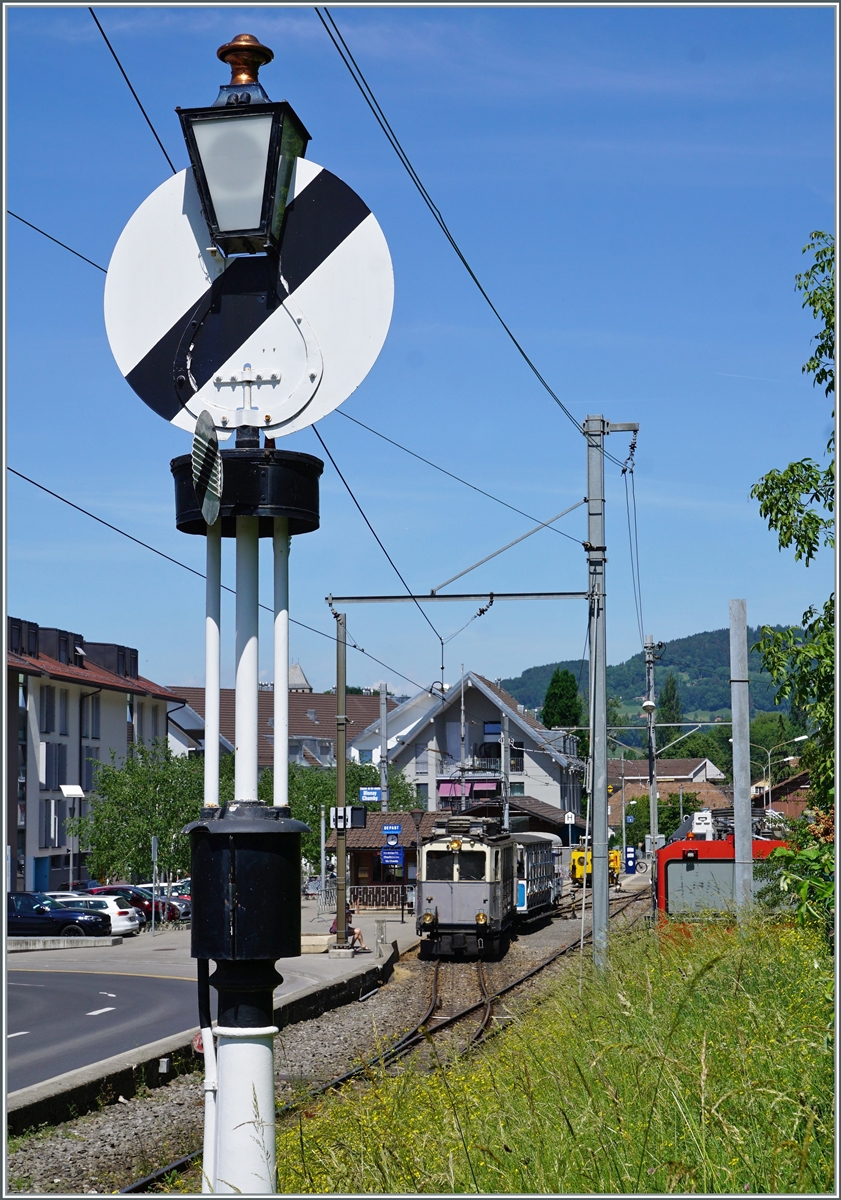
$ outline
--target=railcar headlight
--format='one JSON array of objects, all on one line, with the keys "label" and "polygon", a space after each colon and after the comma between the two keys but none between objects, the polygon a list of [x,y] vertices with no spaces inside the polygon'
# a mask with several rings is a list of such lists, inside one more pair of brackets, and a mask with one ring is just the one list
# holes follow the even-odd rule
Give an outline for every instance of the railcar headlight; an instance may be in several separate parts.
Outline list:
[{"label": "railcar headlight", "polygon": [[481,911],[476,914],[475,920],[477,924],[482,925],[486,924],[488,919],[486,912]]},{"label": "railcar headlight", "polygon": [[462,845],[461,839],[455,838],[450,841],[449,846],[449,850],[456,852],[460,850]]},{"label": "railcar headlight", "polygon": [[431,925],[434,921],[434,914],[429,911],[425,911],[422,917],[423,924],[427,925]]}]

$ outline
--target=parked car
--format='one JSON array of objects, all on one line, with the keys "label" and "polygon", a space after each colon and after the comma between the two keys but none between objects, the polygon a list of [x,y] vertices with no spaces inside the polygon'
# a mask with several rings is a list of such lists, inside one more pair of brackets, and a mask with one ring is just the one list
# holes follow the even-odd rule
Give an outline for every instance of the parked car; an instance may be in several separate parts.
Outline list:
[{"label": "parked car", "polygon": [[58,936],[63,937],[108,936],[111,932],[111,920],[108,912],[92,911],[74,907],[66,907],[54,898],[42,892],[9,892],[7,904],[7,935],[11,937],[20,936]]},{"label": "parked car", "polygon": [[[128,899],[132,906],[140,909],[145,913],[147,920],[151,921],[152,907],[152,893],[144,887],[123,883],[100,886],[91,889],[91,895],[123,895]],[[175,899],[167,903],[165,898],[158,895],[155,902],[156,921],[179,921],[190,917],[190,902]]]},{"label": "parked car", "polygon": [[[170,908],[166,910],[165,920],[181,920],[188,919],[191,915],[191,902],[190,897],[179,894],[172,890],[168,902],[167,897],[166,885],[158,883],[156,893],[156,903],[160,906],[155,909],[159,917],[164,910],[161,905],[169,904]],[[152,897],[152,883],[142,883],[135,886],[147,895],[150,901]],[[173,906],[177,910],[177,914],[172,911]]]},{"label": "parked car", "polygon": [[127,936],[138,936],[142,928],[140,911],[129,904],[128,900],[122,896],[82,896],[78,894],[53,892],[46,894],[57,900],[67,908],[91,911],[107,912],[111,918],[112,933]]}]

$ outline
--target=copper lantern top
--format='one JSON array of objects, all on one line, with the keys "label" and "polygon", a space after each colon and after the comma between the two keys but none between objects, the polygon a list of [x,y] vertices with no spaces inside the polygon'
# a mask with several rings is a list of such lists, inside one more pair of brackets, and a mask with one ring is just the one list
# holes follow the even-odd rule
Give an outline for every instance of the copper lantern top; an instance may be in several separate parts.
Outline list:
[{"label": "copper lantern top", "polygon": [[236,35],[232,41],[220,47],[217,52],[217,57],[232,68],[231,85],[238,86],[246,86],[258,83],[258,72],[260,67],[272,61],[274,56],[272,50],[260,43],[256,37],[248,34]]}]

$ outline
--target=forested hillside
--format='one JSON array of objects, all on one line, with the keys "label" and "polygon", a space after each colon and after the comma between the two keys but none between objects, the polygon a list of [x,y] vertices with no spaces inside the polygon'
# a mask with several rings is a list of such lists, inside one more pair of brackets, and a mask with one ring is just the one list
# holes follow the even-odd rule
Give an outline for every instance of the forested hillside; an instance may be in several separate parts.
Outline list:
[{"label": "forested hillside", "polygon": [[[666,644],[655,668],[655,689],[660,690],[668,672],[676,676],[681,703],[686,717],[725,716],[730,708],[729,630],[725,629],[695,634]],[[588,661],[575,660],[527,668],[520,676],[503,680],[501,685],[527,707],[541,708],[550,678],[556,667],[569,670],[580,682],[580,690],[586,697],[588,690]],[[607,668],[607,692],[624,706],[633,706],[642,698],[645,680],[644,658],[641,651],[626,661]],[[750,690],[752,711],[774,711],[774,690],[769,677],[762,669],[758,651],[751,650],[749,660]],[[759,629],[748,627],[748,642],[751,647],[759,638]],[[788,704],[782,704],[779,710],[787,712]]]}]

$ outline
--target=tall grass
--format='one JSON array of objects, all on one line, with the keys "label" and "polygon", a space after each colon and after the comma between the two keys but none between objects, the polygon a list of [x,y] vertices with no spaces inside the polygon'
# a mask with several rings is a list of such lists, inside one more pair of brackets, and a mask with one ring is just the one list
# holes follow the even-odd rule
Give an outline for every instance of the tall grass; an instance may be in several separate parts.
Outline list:
[{"label": "tall grass", "polygon": [[408,1068],[396,1077],[373,1073],[364,1087],[350,1087],[311,1107],[278,1134],[278,1188],[282,1193],[646,1193],[833,1193],[833,1134],[832,961],[819,937],[768,919],[743,932],[715,924],[626,934],[613,940],[608,972],[586,965],[580,999],[576,970],[556,981],[482,1052],[428,1073]]}]

